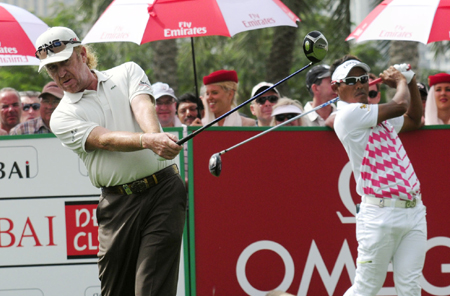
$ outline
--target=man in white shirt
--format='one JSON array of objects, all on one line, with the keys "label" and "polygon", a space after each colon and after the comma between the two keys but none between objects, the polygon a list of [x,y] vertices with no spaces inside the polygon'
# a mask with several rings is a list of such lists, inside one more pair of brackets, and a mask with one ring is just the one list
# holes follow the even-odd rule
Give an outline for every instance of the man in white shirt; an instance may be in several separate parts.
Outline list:
[{"label": "man in white shirt", "polygon": [[[336,95],[331,86],[330,69],[329,65],[316,65],[310,70],[308,72],[306,76],[306,85],[309,92],[312,96],[313,100],[306,103],[303,111],[307,112],[314,108],[335,98]],[[316,111],[310,113],[305,116],[302,121],[304,126],[325,126],[325,121],[336,108],[335,104],[330,104]]]},{"label": "man in white shirt", "polygon": [[170,133],[163,133],[155,109],[155,101],[150,83],[144,71],[137,64],[129,62],[102,72],[95,70],[96,58],[87,45],[82,45],[77,36],[71,29],[63,27],[53,27],[41,35],[36,42],[36,55],[40,60],[39,71],[44,67],[59,87],[64,90],[64,96],[52,115],[50,123],[51,129],[64,146],[74,151],[85,162],[92,184],[102,189],[97,212],[99,243],[98,262],[102,296],[144,295],[176,295],[181,244],[186,208],[186,191],[174,159],[183,147],[176,144],[177,138]]},{"label": "man in white shirt", "polygon": [[397,89],[396,94],[390,102],[385,104],[368,104],[369,80],[368,75],[370,68],[353,56],[345,56],[333,63],[330,70],[333,90],[337,93],[340,99],[334,124],[334,128],[349,157],[357,187],[357,192],[362,198],[361,206],[356,218],[356,227],[358,246],[358,251],[356,275],[352,286],[344,295],[377,295],[385,280],[389,262],[393,264],[395,285],[398,295],[422,295],[419,283],[425,258],[427,236],[426,209],[422,202],[420,184],[412,165],[396,132],[414,130],[421,127],[422,106],[413,71],[400,72],[392,66],[380,75],[384,84]]}]

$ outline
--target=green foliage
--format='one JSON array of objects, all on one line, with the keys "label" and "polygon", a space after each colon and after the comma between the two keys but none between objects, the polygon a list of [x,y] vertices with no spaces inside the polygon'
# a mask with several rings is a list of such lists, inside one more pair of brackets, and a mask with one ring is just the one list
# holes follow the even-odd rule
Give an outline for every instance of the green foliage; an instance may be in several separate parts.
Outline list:
[{"label": "green foliage", "polygon": [[[222,69],[233,69],[237,71],[239,80],[239,84],[238,97],[240,102],[247,100],[250,96],[251,88],[260,81],[264,80],[266,58],[270,51],[270,44],[272,29],[266,30],[255,30],[238,34],[232,38],[220,36],[208,36],[200,38],[194,38],[194,45],[198,85],[202,86],[202,78],[214,71]],[[179,90],[180,94],[187,92],[194,92],[193,66],[191,44],[190,38],[179,39],[179,43],[180,48],[177,60],[178,64]]]},{"label": "green foliage", "polygon": [[41,91],[43,86],[49,81],[52,80],[45,74],[38,74],[37,69],[38,71],[38,66],[10,66],[6,67],[0,67],[0,89],[4,87],[11,87],[19,91],[26,91],[30,90],[35,91]]},{"label": "green foliage", "polygon": [[[301,18],[296,34],[296,44],[290,68],[292,74],[309,63],[302,50],[302,42],[307,33],[314,30],[321,31],[329,41],[329,51],[322,63],[328,64],[348,53],[354,54],[371,66],[373,73],[377,74],[386,68],[389,59],[387,55],[388,42],[376,41],[358,44],[344,41],[350,32],[350,0],[284,0],[283,2]],[[213,36],[194,38],[196,76],[198,87],[202,86],[202,77],[218,69],[235,69],[238,73],[239,81],[238,101],[243,102],[249,98],[252,87],[261,81],[267,81],[267,65],[280,64],[279,60],[270,60],[274,37],[278,30],[274,28],[239,33],[233,37]],[[155,68],[154,64],[155,54],[150,43],[139,45],[127,42],[119,43],[99,43],[91,44],[97,53],[99,61],[98,70],[104,70],[128,61],[135,61],[145,70],[151,81],[155,81]],[[50,26],[64,26],[72,28],[82,39],[112,0],[79,0],[75,5],[58,4],[54,16],[42,19]],[[39,90],[50,79],[46,73],[37,74],[37,67],[28,66],[0,67],[0,87],[9,86],[22,90]],[[178,95],[188,92],[195,93],[191,42],[190,38],[176,39],[178,47],[177,66]],[[312,99],[305,86],[306,70],[284,83],[287,85],[282,94],[305,103]],[[436,43],[436,52],[445,52],[448,48],[448,43]],[[420,70],[420,81],[426,81],[426,76],[439,72]],[[247,107],[243,112],[250,114]]]},{"label": "green foliage", "polygon": [[388,59],[383,55],[378,46],[377,42],[371,41],[367,42],[356,44],[351,48],[350,54],[355,55],[365,63],[371,67],[371,72],[377,75],[388,67]]}]

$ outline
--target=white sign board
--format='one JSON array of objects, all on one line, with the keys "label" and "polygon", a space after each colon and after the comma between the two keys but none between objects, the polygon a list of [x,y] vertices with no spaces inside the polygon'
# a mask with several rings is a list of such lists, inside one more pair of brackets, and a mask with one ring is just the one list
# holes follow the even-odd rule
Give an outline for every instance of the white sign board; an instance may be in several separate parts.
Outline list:
[{"label": "white sign board", "polygon": [[[92,185],[85,167],[76,154],[62,146],[57,138],[48,136],[32,138],[0,137],[0,296],[100,296],[100,284],[97,265],[98,239],[97,224],[95,212],[101,190]],[[182,251],[178,289],[178,296],[185,296],[184,258]]]}]

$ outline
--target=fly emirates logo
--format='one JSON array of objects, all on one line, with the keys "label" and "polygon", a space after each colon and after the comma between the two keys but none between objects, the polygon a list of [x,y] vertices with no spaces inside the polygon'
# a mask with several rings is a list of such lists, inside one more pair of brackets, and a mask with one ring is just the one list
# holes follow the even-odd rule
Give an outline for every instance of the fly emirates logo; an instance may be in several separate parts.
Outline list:
[{"label": "fly emirates logo", "polygon": [[192,27],[192,22],[180,22],[178,23],[179,27],[178,29],[164,29],[164,37],[170,38],[171,37],[187,36],[192,35],[203,35],[207,33],[207,28],[205,27]]},{"label": "fly emirates logo", "polygon": [[3,48],[1,45],[1,41],[0,44],[0,54],[17,54],[18,52],[18,50],[14,47],[8,47],[4,46]]}]

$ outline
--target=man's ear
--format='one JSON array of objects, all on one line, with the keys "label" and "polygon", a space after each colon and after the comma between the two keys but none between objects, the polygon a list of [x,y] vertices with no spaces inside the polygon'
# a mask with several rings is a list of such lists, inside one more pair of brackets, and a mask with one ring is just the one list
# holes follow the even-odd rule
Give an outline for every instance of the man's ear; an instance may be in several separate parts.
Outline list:
[{"label": "man's ear", "polygon": [[87,51],[85,47],[83,46],[82,45],[80,52],[81,58],[82,56],[82,60],[85,64],[87,61]]},{"label": "man's ear", "polygon": [[252,104],[250,104],[250,110],[252,114],[256,116],[254,109],[254,105]]},{"label": "man's ear", "polygon": [[338,94],[338,84],[332,84],[331,87],[333,91],[337,94]]},{"label": "man's ear", "polygon": [[313,97],[317,91],[317,84],[312,84],[311,87],[311,92],[313,93]]}]

